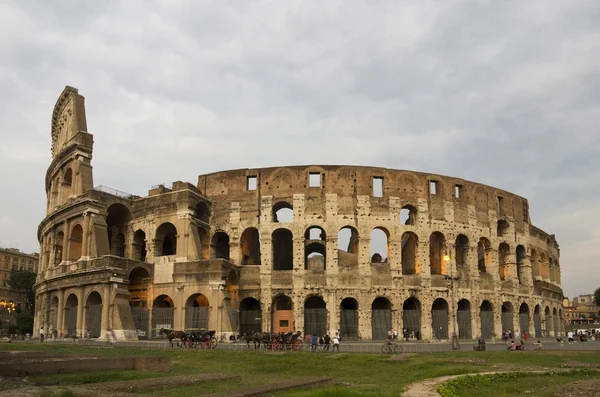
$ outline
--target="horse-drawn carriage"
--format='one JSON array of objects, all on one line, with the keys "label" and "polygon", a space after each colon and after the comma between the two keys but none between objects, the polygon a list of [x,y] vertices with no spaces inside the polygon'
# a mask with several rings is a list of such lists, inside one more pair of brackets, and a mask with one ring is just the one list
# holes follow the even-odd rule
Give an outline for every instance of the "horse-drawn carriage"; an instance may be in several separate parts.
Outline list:
[{"label": "horse-drawn carriage", "polygon": [[263,332],[256,332],[251,335],[244,335],[243,337],[246,341],[249,349],[250,347],[250,342],[254,342],[254,349],[260,349],[261,344],[265,346],[266,349],[271,350],[285,350],[298,351],[302,350],[303,344],[300,331],[296,332],[280,333],[275,334]]},{"label": "horse-drawn carriage", "polygon": [[201,332],[186,333],[182,331],[176,331],[174,330],[161,328],[159,334],[161,335],[165,335],[169,341],[171,347],[174,347],[173,339],[179,339],[178,347],[197,348],[212,349],[217,348],[218,342],[215,336],[216,331],[212,330]]}]

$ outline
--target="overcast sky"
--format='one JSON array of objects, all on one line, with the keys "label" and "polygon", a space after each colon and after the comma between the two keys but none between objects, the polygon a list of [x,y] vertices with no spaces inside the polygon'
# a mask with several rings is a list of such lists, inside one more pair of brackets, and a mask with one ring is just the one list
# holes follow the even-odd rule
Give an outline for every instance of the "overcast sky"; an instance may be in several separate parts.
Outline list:
[{"label": "overcast sky", "polygon": [[199,174],[225,169],[296,164],[363,164],[451,175],[506,189],[529,199],[533,224],[557,236],[561,250],[562,280],[566,296],[591,292],[600,285],[600,131],[600,1],[515,1],[294,1],[29,1],[1,1],[0,12],[0,245],[38,252],[36,229],[45,214],[44,174],[50,162],[50,124],[53,105],[66,84],[77,87],[86,98],[88,130],[95,135],[93,182],[144,196],[152,185],[180,180],[196,183]]}]

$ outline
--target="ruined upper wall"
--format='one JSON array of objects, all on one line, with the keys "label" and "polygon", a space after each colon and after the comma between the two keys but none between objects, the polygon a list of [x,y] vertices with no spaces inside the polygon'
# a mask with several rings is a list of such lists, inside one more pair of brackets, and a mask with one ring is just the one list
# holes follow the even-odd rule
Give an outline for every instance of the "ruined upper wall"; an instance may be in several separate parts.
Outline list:
[{"label": "ruined upper wall", "polygon": [[[259,200],[261,196],[273,196],[273,203],[283,200],[293,205],[292,194],[304,194],[307,205],[306,212],[324,211],[326,194],[337,194],[340,213],[353,213],[357,196],[370,196],[371,210],[376,213],[388,211],[390,197],[397,197],[400,201],[400,206],[411,205],[418,209],[418,200],[427,200],[431,220],[444,220],[444,204],[452,201],[454,209],[454,222],[468,223],[469,206],[475,210],[478,225],[489,225],[489,211],[499,212],[498,218],[514,220],[516,232],[524,232],[524,225],[528,223],[528,201],[524,198],[500,189],[454,177],[403,170],[358,166],[315,166],[296,166],[224,171],[198,176],[198,189],[212,200],[214,212],[228,211],[230,202],[240,202],[243,212],[253,212],[259,210]],[[374,178],[383,178],[382,197],[374,197]],[[309,178],[312,173],[320,174],[321,187],[309,187]],[[248,178],[256,177],[256,190],[249,190]],[[436,182],[436,194],[432,194],[430,182]],[[456,194],[456,188],[460,190],[459,198]]]}]

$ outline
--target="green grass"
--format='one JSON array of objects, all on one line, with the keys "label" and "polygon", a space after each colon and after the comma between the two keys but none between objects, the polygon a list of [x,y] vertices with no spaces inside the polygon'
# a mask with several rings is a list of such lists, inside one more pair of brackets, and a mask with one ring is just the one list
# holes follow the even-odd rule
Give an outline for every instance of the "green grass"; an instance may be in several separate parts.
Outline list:
[{"label": "green grass", "polygon": [[[165,396],[182,397],[240,389],[271,383],[318,376],[332,377],[336,386],[325,388],[274,393],[273,396],[302,397],[314,396],[321,397],[350,396],[398,396],[405,385],[427,378],[490,371],[558,368],[564,363],[574,361],[600,363],[600,356],[595,352],[552,351],[498,352],[460,352],[414,355],[402,360],[390,360],[390,356],[377,354],[331,354],[293,353],[274,354],[250,351],[201,351],[124,348],[103,349],[66,345],[42,345],[13,344],[0,346],[0,350],[39,350],[48,352],[102,355],[166,355],[172,359],[172,369],[167,373],[156,373],[129,371],[100,371],[89,373],[53,375],[49,377],[30,377],[31,382],[48,379],[59,380],[62,385],[137,379],[150,377],[210,373],[220,373],[240,376],[237,380],[203,382],[196,385],[179,387],[151,392]],[[452,360],[474,358],[487,360],[485,365],[474,365],[452,362]],[[486,397],[495,396],[488,391]]]}]

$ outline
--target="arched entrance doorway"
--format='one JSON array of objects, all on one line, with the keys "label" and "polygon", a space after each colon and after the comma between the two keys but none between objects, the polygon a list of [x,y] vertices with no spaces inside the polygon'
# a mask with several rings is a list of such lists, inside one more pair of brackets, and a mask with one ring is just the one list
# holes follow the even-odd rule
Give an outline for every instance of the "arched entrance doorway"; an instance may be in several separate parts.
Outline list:
[{"label": "arched entrance doorway", "polygon": [[128,289],[130,294],[129,301],[131,311],[138,338],[139,339],[148,339],[149,335],[149,320],[148,295],[152,282],[151,278],[147,270],[141,267],[137,267],[130,272]]},{"label": "arched entrance doorway", "polygon": [[459,339],[472,339],[471,309],[469,300],[463,299],[458,302],[457,309],[457,318],[459,335]]},{"label": "arched entrance doorway", "polygon": [[292,332],[294,328],[293,319],[293,310],[292,302],[290,298],[282,295],[276,298],[273,303],[272,308],[272,328],[274,333],[285,332]]},{"label": "arched entrance doorway", "polygon": [[326,304],[321,296],[311,296],[305,301],[304,308],[304,335],[312,335],[323,336],[327,331],[327,313]]},{"label": "arched entrance doorway", "polygon": [[545,315],[546,337],[550,337],[552,334],[552,322],[551,313],[549,307],[546,307],[545,310]]},{"label": "arched entrance doorway", "polygon": [[413,337],[419,340],[422,338],[421,331],[421,305],[419,301],[415,298],[410,297],[403,304],[403,326],[408,332],[410,337],[413,338]]},{"label": "arched entrance doorway", "polygon": [[161,337],[160,332],[161,328],[169,329],[173,329],[174,307],[172,299],[167,295],[161,295],[154,299],[152,307],[152,337]]},{"label": "arched entrance doorway", "polygon": [[209,314],[209,301],[204,295],[197,293],[192,295],[186,300],[185,313],[185,332],[203,332],[208,330]]},{"label": "arched entrance doorway", "polygon": [[448,324],[449,320],[448,309],[448,302],[441,298],[439,298],[433,301],[432,308],[432,328],[435,339],[448,339]]},{"label": "arched entrance doorway", "polygon": [[249,297],[242,300],[239,306],[239,333],[247,335],[251,335],[255,332],[262,332],[262,314],[260,302],[254,298]]},{"label": "arched entrance doorway", "polygon": [[78,297],[74,294],[70,294],[67,299],[65,305],[65,321],[66,337],[74,338],[78,336],[77,333],[77,323],[78,301]]},{"label": "arched entrance doorway", "polygon": [[494,319],[493,308],[490,302],[484,299],[480,307],[480,315],[481,333],[481,337],[485,339],[491,339],[494,331]]},{"label": "arched entrance doorway", "polygon": [[391,303],[387,298],[379,297],[372,302],[372,314],[371,318],[372,322],[372,340],[382,340],[386,339],[388,331],[392,329]]},{"label": "arched entrance doorway", "polygon": [[530,334],[529,327],[529,308],[527,304],[523,302],[520,306],[519,311],[519,330],[522,336],[524,332],[527,332],[527,334]]},{"label": "arched entrance doorway", "polygon": [[539,338],[542,337],[542,329],[540,307],[539,305],[536,305],[534,311],[534,325],[535,337]]},{"label": "arched entrance doorway", "polygon": [[513,305],[509,302],[503,302],[501,310],[501,316],[502,332],[509,330],[514,333],[513,310]]},{"label": "arched entrance doorway", "polygon": [[95,291],[88,295],[86,302],[86,310],[85,321],[86,335],[90,338],[99,338],[101,333],[102,317],[102,312],[103,304],[101,295]]},{"label": "arched entrance doorway", "polygon": [[343,338],[358,338],[358,302],[353,298],[346,298],[341,301],[340,307],[340,336]]}]

